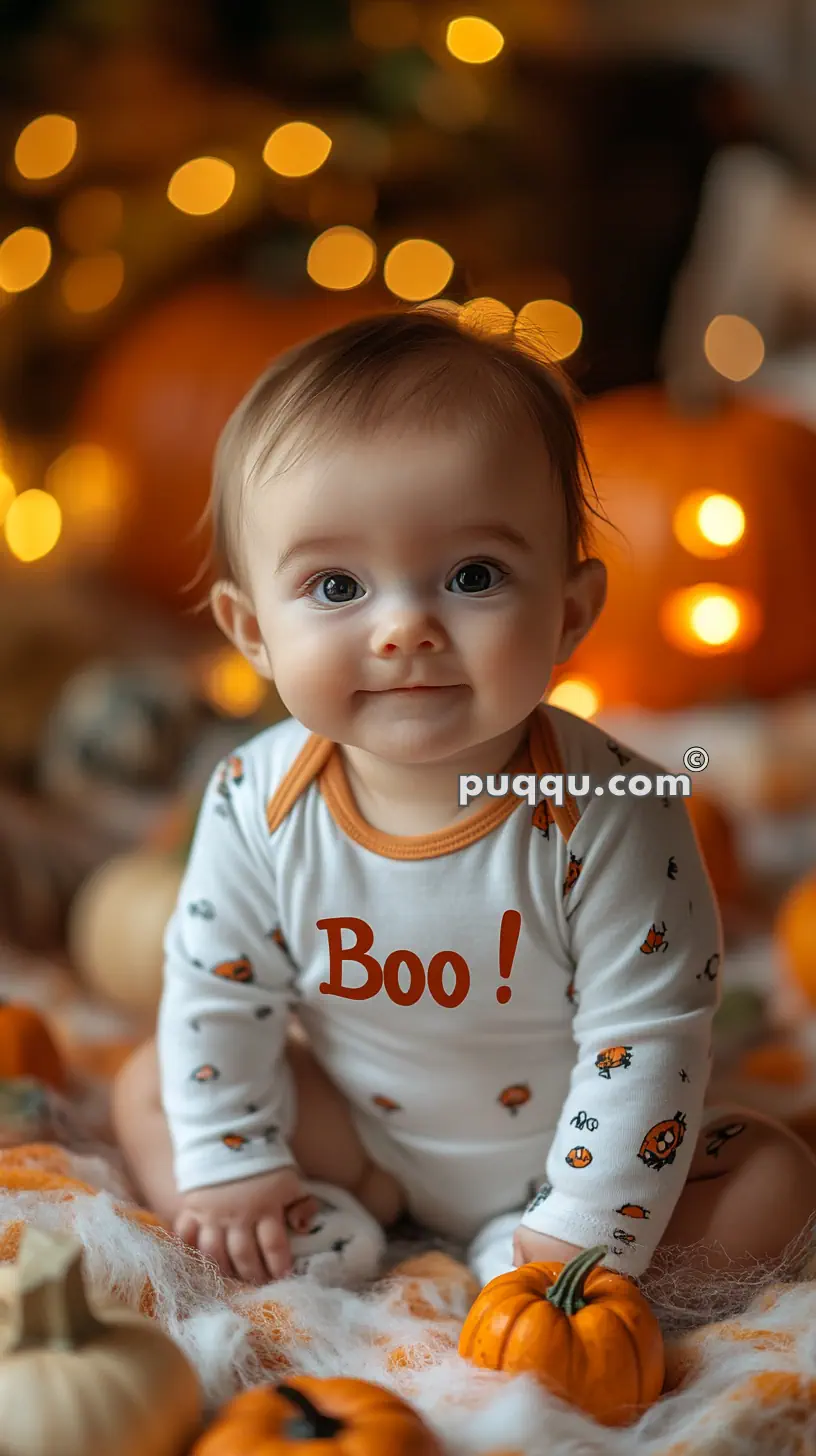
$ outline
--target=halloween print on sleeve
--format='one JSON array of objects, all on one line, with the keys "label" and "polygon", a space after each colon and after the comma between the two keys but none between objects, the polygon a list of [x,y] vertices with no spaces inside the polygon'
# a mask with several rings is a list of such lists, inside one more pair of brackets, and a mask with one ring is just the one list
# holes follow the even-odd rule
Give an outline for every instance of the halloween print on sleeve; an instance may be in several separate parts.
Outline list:
[{"label": "halloween print on sleeve", "polygon": [[[269,923],[280,924],[273,904],[274,886],[267,866],[259,872],[259,853],[263,824],[256,831],[248,766],[241,755],[232,755],[213,773],[203,801],[177,906],[166,931],[164,982],[158,1024],[158,1044],[161,1092],[173,1143],[175,1176],[180,1192],[286,1166],[293,1161],[285,1142],[292,1118],[292,1088],[284,1048],[293,967],[284,942],[269,936]],[[211,811],[217,803],[225,811],[217,816]]]},{"label": "halloween print on sleeve", "polygon": [[[672,798],[667,814],[661,797],[588,798],[563,855],[567,864],[581,863],[581,872],[564,901],[565,930],[581,994],[572,1023],[577,1057],[546,1165],[550,1196],[524,1212],[522,1223],[545,1235],[585,1246],[609,1244],[608,1265],[637,1276],[648,1267],[682,1190],[700,1127],[708,1072],[713,1017],[718,1003],[721,936],[719,917],[685,804]],[[722,1146],[726,1128],[713,1131],[712,1144]],[[695,915],[686,913],[693,898]],[[581,1142],[574,1135],[583,1126]]]}]

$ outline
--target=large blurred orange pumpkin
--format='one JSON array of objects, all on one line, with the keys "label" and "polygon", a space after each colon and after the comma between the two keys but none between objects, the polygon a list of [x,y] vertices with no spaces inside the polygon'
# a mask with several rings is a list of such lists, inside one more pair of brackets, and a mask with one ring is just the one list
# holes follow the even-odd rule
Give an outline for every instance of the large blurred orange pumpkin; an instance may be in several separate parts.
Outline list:
[{"label": "large blurred orange pumpkin", "polygon": [[173,296],[139,318],[105,353],[86,386],[72,432],[77,442],[97,444],[112,454],[124,484],[122,508],[107,561],[116,581],[175,608],[190,608],[196,599],[183,591],[201,567],[207,540],[195,532],[208,498],[212,455],[221,428],[255,379],[278,354],[313,335],[367,313],[388,310],[395,302],[372,288],[338,292],[317,291],[300,298],[274,298],[228,281],[200,285]]},{"label": "large blurred orange pumpkin", "polygon": [[[689,417],[676,414],[662,390],[651,386],[611,392],[585,404],[582,420],[589,462],[605,510],[618,532],[600,527],[599,550],[609,569],[609,594],[602,616],[570,660],[569,675],[578,672],[597,686],[602,706],[633,704],[660,710],[743,696],[775,696],[816,682],[816,604],[812,560],[816,529],[816,432],[743,400],[729,399],[709,415]],[[709,647],[689,633],[686,646],[680,646],[665,619],[671,594],[704,582],[739,594],[745,640]],[[745,512],[745,534],[731,549],[707,543],[694,524],[680,535],[708,551],[707,557],[686,548],[673,533],[679,506],[697,493],[729,496]],[[681,636],[687,635],[681,611]]]}]

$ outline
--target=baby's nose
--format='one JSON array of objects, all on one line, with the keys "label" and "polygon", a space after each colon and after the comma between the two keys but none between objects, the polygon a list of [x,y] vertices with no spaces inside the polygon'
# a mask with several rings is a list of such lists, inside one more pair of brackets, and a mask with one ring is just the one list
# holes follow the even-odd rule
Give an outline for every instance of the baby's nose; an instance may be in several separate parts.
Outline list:
[{"label": "baby's nose", "polygon": [[395,614],[383,621],[374,634],[373,649],[377,655],[388,656],[406,655],[441,651],[446,643],[442,627],[425,614]]}]

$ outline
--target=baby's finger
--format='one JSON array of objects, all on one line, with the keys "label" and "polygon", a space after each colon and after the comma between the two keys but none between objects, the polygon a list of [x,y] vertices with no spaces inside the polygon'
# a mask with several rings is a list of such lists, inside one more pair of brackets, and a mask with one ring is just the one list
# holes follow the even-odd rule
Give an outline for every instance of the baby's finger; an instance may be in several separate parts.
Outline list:
[{"label": "baby's finger", "polygon": [[227,1251],[224,1231],[219,1225],[202,1223],[199,1227],[197,1237],[197,1247],[203,1255],[217,1264],[223,1274],[228,1277],[235,1277]]},{"label": "baby's finger", "polygon": [[233,1267],[239,1278],[249,1283],[260,1285],[268,1282],[269,1276],[261,1255],[253,1228],[241,1225],[230,1225],[226,1232],[226,1249]]},{"label": "baby's finger", "polygon": [[199,1221],[198,1216],[187,1210],[182,1210],[174,1220],[173,1231],[183,1242],[194,1248],[198,1246],[198,1239]]},{"label": "baby's finger", "polygon": [[297,1232],[304,1233],[309,1231],[320,1206],[318,1200],[312,1195],[306,1195],[304,1198],[297,1200],[286,1208],[285,1213],[287,1226]]},{"label": "baby's finger", "polygon": [[280,1219],[265,1217],[258,1222],[256,1234],[258,1245],[270,1278],[279,1279],[286,1277],[291,1271],[292,1256],[285,1230]]}]

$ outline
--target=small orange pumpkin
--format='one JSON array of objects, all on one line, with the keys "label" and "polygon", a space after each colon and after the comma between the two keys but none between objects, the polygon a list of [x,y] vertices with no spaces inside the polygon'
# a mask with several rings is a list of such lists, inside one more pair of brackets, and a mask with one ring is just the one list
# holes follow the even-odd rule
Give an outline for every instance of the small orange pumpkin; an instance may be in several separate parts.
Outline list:
[{"label": "small orange pumpkin", "polygon": [[7,1079],[29,1076],[37,1078],[57,1091],[65,1091],[68,1084],[68,1073],[62,1056],[44,1018],[32,1006],[0,1001],[0,1078]]},{"label": "small orange pumpkin", "polygon": [[580,1409],[604,1426],[627,1426],[661,1395],[664,1377],[664,1346],[659,1324],[643,1295],[628,1278],[597,1266],[608,1251],[604,1245],[579,1252],[567,1265],[555,1262],[531,1262],[492,1280],[481,1292],[464,1322],[458,1353],[480,1367],[533,1375],[554,1395]]},{"label": "small orange pumpkin", "polygon": [[239,1394],[223,1408],[215,1421],[194,1446],[189,1456],[236,1456],[237,1452],[251,1452],[253,1456],[283,1456],[288,1450],[301,1452],[308,1441],[322,1451],[334,1445],[340,1452],[363,1456],[442,1456],[442,1446],[417,1411],[392,1392],[372,1382],[351,1378],[296,1377],[284,1383],[261,1386]]},{"label": "small orange pumpkin", "polygon": [[810,1003],[816,1005],[816,870],[804,877],[791,888],[781,904],[777,917],[775,929],[776,939],[781,950],[786,973]]}]

